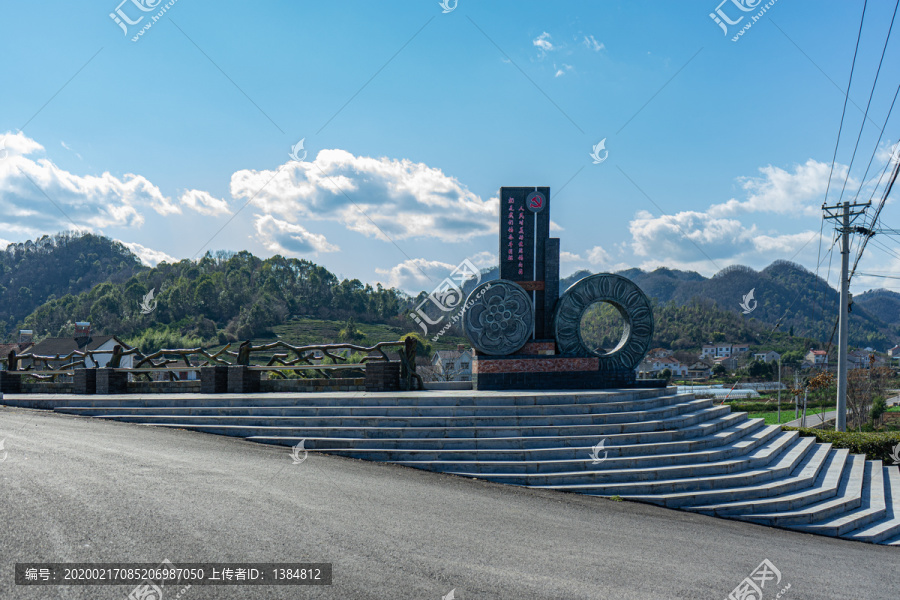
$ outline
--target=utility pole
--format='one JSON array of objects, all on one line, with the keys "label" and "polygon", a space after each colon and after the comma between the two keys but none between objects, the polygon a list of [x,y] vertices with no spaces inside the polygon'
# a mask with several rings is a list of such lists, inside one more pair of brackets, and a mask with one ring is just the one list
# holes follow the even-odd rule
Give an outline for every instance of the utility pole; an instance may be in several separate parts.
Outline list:
[{"label": "utility pole", "polygon": [[778,401],[778,420],[779,426],[781,423],[781,408],[780,404],[781,396],[781,359],[779,356],[778,363],[778,398],[777,403]]},{"label": "utility pole", "polygon": [[840,226],[836,228],[841,234],[841,275],[840,288],[837,378],[837,410],[835,427],[836,431],[846,431],[847,358],[849,326],[848,319],[849,297],[849,283],[848,279],[849,263],[849,235],[851,231],[850,225],[870,204],[851,203],[846,201],[835,205],[822,207],[826,214],[824,218],[838,222],[840,219]]}]

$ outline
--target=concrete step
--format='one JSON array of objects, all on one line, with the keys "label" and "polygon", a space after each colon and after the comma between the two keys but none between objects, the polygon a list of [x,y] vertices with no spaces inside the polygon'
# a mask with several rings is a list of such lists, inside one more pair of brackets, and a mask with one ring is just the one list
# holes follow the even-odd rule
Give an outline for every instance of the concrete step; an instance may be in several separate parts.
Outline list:
[{"label": "concrete step", "polygon": [[742,478],[744,474],[720,478],[720,485],[733,487],[725,487],[667,493],[627,495],[628,499],[652,503],[668,507],[687,508],[696,505],[770,497],[788,493],[808,487],[814,482],[830,450],[829,446],[815,444],[814,438],[804,437],[797,440],[795,447],[781,457],[768,472],[764,471],[755,479]]},{"label": "concrete step", "polygon": [[754,498],[747,500],[710,504],[704,504],[688,507],[688,510],[712,516],[729,516],[768,512],[783,511],[795,509],[833,497],[837,492],[846,461],[849,455],[849,451],[845,449],[838,449],[829,453],[815,481],[811,486],[798,491],[767,498]]},{"label": "concrete step", "polygon": [[792,526],[807,525],[816,521],[831,519],[836,515],[854,510],[860,506],[862,501],[862,492],[866,463],[864,455],[851,455],[843,470],[837,492],[833,497],[812,505],[797,509],[782,512],[750,514],[737,517],[737,518],[761,524],[776,526]]},{"label": "concrete step", "polygon": [[654,398],[622,402],[592,402],[538,405],[532,404],[482,404],[474,406],[409,405],[366,405],[361,403],[340,405],[311,404],[307,405],[281,403],[270,406],[251,406],[192,404],[180,406],[127,406],[123,404],[99,406],[67,406],[56,408],[57,412],[89,416],[113,415],[158,416],[255,416],[352,417],[356,416],[407,417],[497,417],[622,414],[638,414],[645,411],[682,405],[694,399],[686,395],[670,395]]},{"label": "concrete step", "polygon": [[229,411],[222,415],[164,414],[160,415],[124,414],[113,412],[96,415],[100,418],[139,423],[151,422],[156,424],[269,426],[298,427],[387,427],[422,428],[428,427],[447,428],[466,427],[484,429],[494,427],[556,427],[560,426],[632,424],[658,421],[712,407],[712,400],[692,400],[687,402],[646,411],[602,414],[481,416],[388,416],[384,415],[366,416],[281,416],[233,415]]},{"label": "concrete step", "polygon": [[806,526],[796,528],[814,533],[835,537],[842,536],[852,531],[884,518],[886,511],[886,504],[884,490],[884,477],[882,461],[865,461],[865,468],[864,479],[861,489],[861,502],[858,508]]},{"label": "concrete step", "polygon": [[[694,497],[714,496],[733,497],[740,493],[760,488],[767,482],[788,476],[809,452],[815,441],[811,438],[799,438],[796,431],[786,432],[753,453],[765,462],[765,466],[735,473],[709,476],[692,476],[645,480],[637,479],[638,473],[634,473],[635,480],[610,483],[603,482],[532,486],[540,488],[607,496],[617,495],[628,498],[671,506],[682,506],[686,504],[696,504]],[[493,476],[481,476],[486,479],[493,479]],[[647,477],[656,477],[651,473]]]},{"label": "concrete step", "polygon": [[844,535],[849,539],[876,543],[884,543],[888,540],[900,535],[900,470],[897,466],[883,467],[884,479],[885,511],[883,518]]},{"label": "concrete step", "polygon": [[[579,456],[573,459],[549,460],[527,460],[522,457],[506,461],[483,459],[480,454],[471,460],[410,460],[400,459],[392,462],[412,467],[486,479],[493,481],[518,485],[537,486],[627,481],[643,481],[728,473],[767,464],[773,452],[779,452],[779,445],[775,439],[780,429],[774,426],[759,431],[750,438],[723,450],[723,460],[706,462],[708,453],[695,453],[617,458],[608,458],[600,463],[594,463],[590,448],[584,448]],[[747,456],[748,452],[771,442],[775,442],[766,452],[754,457]],[[794,436],[781,434],[781,445],[789,445]]]},{"label": "concrete step", "polygon": [[[288,432],[274,435],[254,435],[246,438],[256,442],[292,446],[305,439],[305,447],[324,451],[338,449],[373,450],[489,450],[498,449],[507,450],[528,449],[583,448],[592,446],[599,442],[595,435],[545,436],[527,436],[432,438],[409,438],[403,437],[369,438],[353,437],[349,435],[338,437],[293,435]],[[747,422],[746,413],[728,413],[688,427],[612,435],[605,436],[609,444],[617,445],[620,452],[640,453],[642,444],[647,446],[647,452],[654,452],[665,445],[674,452],[715,445],[719,443],[713,436]]]},{"label": "concrete step", "polygon": [[[477,437],[569,436],[574,435],[602,437],[617,434],[676,429],[686,425],[693,425],[727,413],[730,409],[724,406],[706,408],[665,419],[632,423],[569,425],[524,427],[520,426],[413,426],[401,420],[380,426],[368,425],[342,426],[329,422],[320,426],[305,426],[289,425],[285,423],[289,418],[284,418],[276,425],[256,425],[214,424],[204,425],[181,422],[170,423],[153,420],[144,423],[148,425],[172,427],[240,437],[282,435],[305,438],[336,437],[371,438],[395,438],[399,437],[424,438]],[[129,417],[118,419],[110,417],[99,417],[109,419],[133,422]]]},{"label": "concrete step", "polygon": [[[82,396],[71,394],[4,394],[2,405],[47,409],[71,407],[155,407],[214,406],[258,407],[291,405],[358,406],[512,406],[564,404],[633,402],[667,396],[677,396],[676,386],[665,388],[652,388],[625,390],[575,391],[460,391],[372,392],[265,393],[245,394],[129,394],[94,396]],[[690,394],[680,394],[681,401],[694,397]]]},{"label": "concrete step", "polygon": [[[413,467],[439,471],[458,470],[476,470],[480,472],[503,472],[504,464],[515,472],[537,472],[583,468],[584,461],[591,461],[592,446],[539,448],[487,449],[475,447],[452,449],[389,448],[369,449],[338,447],[331,447],[317,440],[314,446],[317,451],[366,460],[394,462]],[[721,445],[725,439],[728,445],[691,452],[686,446],[673,448],[680,452],[665,454],[649,454],[650,450],[654,449],[663,452],[670,449],[668,444],[633,445],[620,447],[608,446],[610,454],[616,454],[622,448],[630,450],[641,448],[649,453],[642,455],[634,455],[615,458],[609,457],[604,463],[604,468],[644,468],[680,464],[708,463],[745,454],[770,439],[781,430],[776,426],[754,429],[745,426],[729,428],[734,437],[714,437]],[[525,470],[514,470],[523,465]]]}]

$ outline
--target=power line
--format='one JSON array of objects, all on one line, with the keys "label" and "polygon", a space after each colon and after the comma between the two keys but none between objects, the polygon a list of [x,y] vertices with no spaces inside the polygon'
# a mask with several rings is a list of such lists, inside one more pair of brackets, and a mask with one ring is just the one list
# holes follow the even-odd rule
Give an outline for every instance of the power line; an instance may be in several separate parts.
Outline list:
[{"label": "power line", "polygon": [[848,277],[848,284],[854,273],[855,272],[868,241],[872,236],[871,230],[877,222],[878,217],[882,210],[891,191],[900,169],[900,160],[894,166],[892,173],[891,178],[887,183],[881,199],[872,218],[867,234],[863,238],[862,244],[859,250],[852,269]]},{"label": "power line", "polygon": [[841,200],[848,181],[860,140],[865,127],[865,123],[877,83],[888,43],[890,38],[898,6],[900,6],[900,0],[896,1],[890,24],[872,86],[858,136],[854,148],[843,186],[839,197],[839,201]]},{"label": "power line", "polygon": [[[898,84],[886,117],[879,133],[879,136],[874,148],[865,172],[860,182],[860,185],[855,196],[853,201],[856,202],[866,181],[866,177],[873,162],[883,135],[884,131],[892,113],[893,108],[897,98],[900,93],[900,84]],[[879,184],[886,168],[886,165],[879,179]]]},{"label": "power line", "polygon": [[827,199],[834,168],[842,130],[843,123],[846,111],[847,104],[851,89],[853,74],[861,36],[867,4],[867,0],[865,0],[862,13],[858,34],[851,66],[851,70],[846,94],[844,99],[838,134],[834,151],[832,163],[827,184],[824,203],[827,203]]}]

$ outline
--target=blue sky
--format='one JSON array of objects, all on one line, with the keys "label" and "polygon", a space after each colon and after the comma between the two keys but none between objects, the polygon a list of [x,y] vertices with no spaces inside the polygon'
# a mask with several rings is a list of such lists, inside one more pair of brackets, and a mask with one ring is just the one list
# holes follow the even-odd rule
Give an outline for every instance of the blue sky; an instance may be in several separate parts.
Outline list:
[{"label": "blue sky", "polygon": [[[553,233],[562,239],[563,275],[584,267],[599,272],[634,266],[650,269],[663,265],[711,274],[733,263],[762,268],[778,259],[793,259],[815,272],[823,203],[863,2],[804,3],[778,0],[735,42],[732,37],[766,2],[729,0],[719,7],[732,20],[745,17],[726,34],[710,17],[718,2],[530,2],[461,0],[446,14],[437,1],[209,3],[145,0],[6,3],[0,31],[3,47],[0,104],[0,245],[78,227],[121,239],[148,262],[190,258],[209,249],[249,250],[260,256],[279,254],[310,259],[343,276],[415,290],[430,289],[465,258],[485,267],[496,262],[497,190],[504,185],[551,186]],[[877,142],[900,77],[900,31],[890,40],[844,197],[868,199],[900,133],[899,106]],[[869,1],[828,203],[839,199],[894,6],[885,0]],[[886,240],[865,250],[860,272],[897,274],[900,263]],[[853,290],[899,286],[889,280],[856,276]],[[899,227],[895,202],[882,211],[884,226]],[[609,155],[596,165],[589,152],[604,138]],[[288,153],[303,138],[306,158],[294,162]],[[135,23],[124,30],[109,16],[117,10]],[[826,222],[822,257],[831,243],[831,227]],[[134,42],[133,37],[163,9],[164,13]],[[835,252],[830,281],[840,260]]]}]

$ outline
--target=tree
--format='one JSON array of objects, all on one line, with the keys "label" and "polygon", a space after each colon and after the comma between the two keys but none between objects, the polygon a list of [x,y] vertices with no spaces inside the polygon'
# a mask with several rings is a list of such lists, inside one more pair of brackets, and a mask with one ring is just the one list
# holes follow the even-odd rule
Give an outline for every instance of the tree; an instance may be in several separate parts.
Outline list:
[{"label": "tree", "polygon": [[885,398],[879,395],[874,397],[870,411],[870,415],[873,427],[887,410],[887,406]]},{"label": "tree", "polygon": [[716,376],[723,376],[728,372],[722,363],[718,363],[713,366],[712,370],[712,374]]},{"label": "tree", "polygon": [[792,351],[788,351],[783,353],[781,359],[782,365],[790,367],[795,367],[799,365],[803,362],[804,358],[803,352],[798,351],[794,350]]},{"label": "tree", "polygon": [[408,337],[412,337],[417,340],[416,351],[416,355],[430,360],[433,351],[431,343],[425,338],[417,332],[410,332],[403,335],[400,339],[405,341]]},{"label": "tree", "polygon": [[665,380],[666,380],[666,382],[670,381],[672,377],[672,371],[668,368],[664,368],[660,373],[660,377]]},{"label": "tree", "polygon": [[769,365],[761,361],[753,359],[748,366],[748,372],[749,376],[758,379],[769,379],[771,376],[771,371]]},{"label": "tree", "polygon": [[354,317],[350,317],[346,322],[343,328],[339,330],[339,340],[345,342],[354,342],[365,338],[365,334],[357,328]]}]

